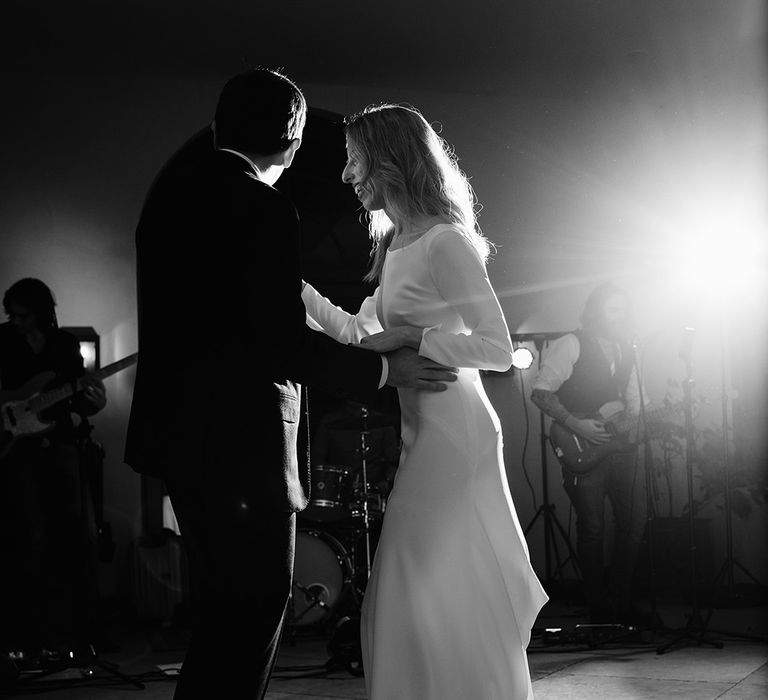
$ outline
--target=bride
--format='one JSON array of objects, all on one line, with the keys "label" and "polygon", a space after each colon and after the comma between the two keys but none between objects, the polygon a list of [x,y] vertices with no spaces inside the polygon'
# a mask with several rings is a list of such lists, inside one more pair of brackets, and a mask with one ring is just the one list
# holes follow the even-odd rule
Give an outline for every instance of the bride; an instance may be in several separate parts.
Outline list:
[{"label": "bride", "polygon": [[375,247],[367,279],[379,285],[354,316],[337,307],[306,283],[303,292],[308,324],[343,343],[356,343],[380,354],[408,346],[434,361],[459,368],[458,380],[441,392],[399,389],[403,447],[362,608],[361,626],[363,663],[369,700],[527,700],[533,697],[526,653],[534,620],[547,598],[530,564],[527,546],[514,508],[503,462],[500,422],[485,393],[478,370],[507,370],[511,363],[512,346],[504,317],[484,267],[491,247],[476,225],[473,194],[450,149],[415,108],[389,104],[366,109],[346,121],[347,161],[341,179],[353,187],[368,216]]}]

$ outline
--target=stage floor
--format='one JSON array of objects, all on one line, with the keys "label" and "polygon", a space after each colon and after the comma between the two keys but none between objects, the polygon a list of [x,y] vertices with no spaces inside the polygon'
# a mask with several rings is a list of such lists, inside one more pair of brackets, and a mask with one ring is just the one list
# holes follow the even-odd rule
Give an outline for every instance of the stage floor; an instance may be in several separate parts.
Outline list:
[{"label": "stage floor", "polygon": [[[657,604],[657,610],[664,624],[661,631],[637,631],[584,627],[583,610],[554,600],[541,612],[529,650],[529,661],[536,700],[627,700],[636,699],[715,700],[756,700],[768,697],[768,608],[764,604],[714,609],[702,644],[692,635],[685,635],[675,644],[681,630],[685,631],[690,608],[682,603]],[[89,679],[80,668],[72,667],[43,677],[39,674],[21,674],[6,697],[32,693],[56,700],[138,700],[171,700],[175,683],[172,673],[184,656],[184,631],[170,627],[139,625],[123,621],[115,624],[112,634],[121,651],[99,655],[103,665],[117,664],[120,672],[145,686],[142,691],[97,665],[91,667],[93,674]],[[334,636],[300,628],[292,639],[285,638],[267,700],[366,700],[364,679],[356,674],[354,662],[343,667],[345,659],[329,653],[329,642]],[[715,640],[723,643],[721,649],[712,645]]]}]

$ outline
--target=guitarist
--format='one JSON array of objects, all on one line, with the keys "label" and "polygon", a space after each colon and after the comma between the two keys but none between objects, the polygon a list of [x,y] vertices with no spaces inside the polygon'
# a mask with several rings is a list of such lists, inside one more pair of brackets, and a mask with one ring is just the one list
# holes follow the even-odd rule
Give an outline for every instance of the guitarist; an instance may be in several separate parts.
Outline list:
[{"label": "guitarist", "polygon": [[[49,409],[44,419],[55,421],[55,426],[45,434],[20,438],[0,462],[0,558],[3,574],[0,578],[0,653],[23,652],[27,665],[37,659],[52,661],[71,650],[77,653],[94,639],[97,559],[93,508],[82,485],[72,412],[90,416],[106,406],[106,394],[102,381],[90,377],[85,390]],[[47,285],[37,279],[27,278],[17,281],[6,291],[2,302],[9,321],[0,325],[0,388],[2,397],[18,391],[41,373],[52,372],[63,382],[85,375],[77,338],[57,327],[54,297]]]},{"label": "guitarist", "polygon": [[[631,302],[627,292],[610,282],[593,289],[585,304],[581,319],[581,329],[557,338],[542,353],[540,371],[533,385],[531,399],[546,415],[562,425],[588,445],[604,445],[613,439],[598,411],[607,404],[637,415],[640,406],[638,381],[631,342],[632,322]],[[644,474],[638,463],[636,447],[607,455],[584,473],[575,474],[562,467],[563,484],[577,516],[577,550],[585,597],[592,623],[643,624],[645,615],[634,605],[631,586],[638,553],[646,522],[646,487]],[[610,501],[615,524],[615,542],[607,578],[604,563],[606,498]]]}]

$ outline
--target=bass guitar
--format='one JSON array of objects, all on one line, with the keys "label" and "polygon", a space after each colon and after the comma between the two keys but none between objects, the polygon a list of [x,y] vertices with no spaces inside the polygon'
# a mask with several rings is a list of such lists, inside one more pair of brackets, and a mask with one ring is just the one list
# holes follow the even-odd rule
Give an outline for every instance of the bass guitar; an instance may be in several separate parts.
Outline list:
[{"label": "bass guitar", "polygon": [[[52,372],[41,372],[15,391],[0,391],[0,459],[4,458],[18,438],[42,434],[52,429],[55,423],[41,418],[40,413],[46,409],[84,389],[86,385],[83,377],[47,391],[42,391],[57,376]],[[87,376],[104,379],[136,363],[139,353],[135,353],[92,373]]]},{"label": "bass guitar", "polygon": [[[610,455],[630,451],[636,446],[640,416],[629,415],[625,413],[621,404],[617,402],[611,402],[602,406],[597,414],[582,417],[590,418],[601,421],[611,438],[607,443],[593,443],[578,435],[561,422],[555,421],[550,425],[549,440],[559,461],[565,470],[574,475],[582,475],[593,469],[597,464]],[[669,424],[671,418],[682,410],[682,402],[646,411],[646,421],[649,430]]]}]

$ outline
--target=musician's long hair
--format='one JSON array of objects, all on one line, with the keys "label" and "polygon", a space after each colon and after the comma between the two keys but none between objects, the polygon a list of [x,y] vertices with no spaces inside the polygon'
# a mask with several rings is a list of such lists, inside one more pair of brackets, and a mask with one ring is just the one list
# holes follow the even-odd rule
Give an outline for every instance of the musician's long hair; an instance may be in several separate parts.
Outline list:
[{"label": "musician's long hair", "polygon": [[42,331],[59,327],[55,311],[56,303],[53,293],[45,283],[35,278],[22,278],[6,290],[3,299],[3,304],[6,314],[10,313],[9,306],[14,303],[24,306],[32,313],[36,315]]},{"label": "musician's long hair", "polygon": [[420,216],[440,217],[455,225],[472,244],[483,260],[487,260],[492,246],[479,229],[476,216],[476,198],[467,178],[459,168],[452,148],[441,138],[418,110],[409,105],[384,104],[368,107],[345,120],[347,140],[361,155],[367,168],[366,180],[370,179],[395,220],[390,219],[383,209],[368,213],[369,230],[373,241],[371,266],[365,277],[366,281],[375,282],[379,280],[386,252],[399,227],[409,219]]},{"label": "musician's long hair", "polygon": [[630,330],[634,323],[632,302],[628,292],[612,282],[606,282],[597,287],[591,292],[586,301],[580,317],[581,328],[592,334],[598,333],[604,320],[603,314],[606,301],[615,296],[623,297],[627,306],[627,312],[626,325]]}]

